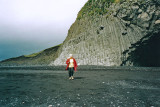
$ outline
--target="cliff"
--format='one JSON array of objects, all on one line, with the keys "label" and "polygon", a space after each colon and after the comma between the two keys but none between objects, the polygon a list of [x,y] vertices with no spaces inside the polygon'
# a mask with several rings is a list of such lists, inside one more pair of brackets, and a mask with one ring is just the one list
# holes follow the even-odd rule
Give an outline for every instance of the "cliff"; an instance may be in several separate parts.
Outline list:
[{"label": "cliff", "polygon": [[160,7],[160,0],[88,0],[88,1],[78,14],[77,19],[74,23],[70,28],[68,32],[68,35],[63,44],[58,50],[58,58],[54,61],[49,64],[52,65],[64,65],[67,57],[71,52],[77,60],[80,65],[94,65],[117,66],[123,66],[121,65],[130,66],[160,66]]},{"label": "cliff", "polygon": [[56,46],[55,46],[44,50],[40,52],[31,54],[32,55],[24,55],[17,57],[8,59],[0,62],[0,65],[3,66],[32,66],[39,65],[37,66],[42,65],[48,65],[51,61],[55,60],[55,57],[56,59],[58,55],[56,53],[61,44]]}]

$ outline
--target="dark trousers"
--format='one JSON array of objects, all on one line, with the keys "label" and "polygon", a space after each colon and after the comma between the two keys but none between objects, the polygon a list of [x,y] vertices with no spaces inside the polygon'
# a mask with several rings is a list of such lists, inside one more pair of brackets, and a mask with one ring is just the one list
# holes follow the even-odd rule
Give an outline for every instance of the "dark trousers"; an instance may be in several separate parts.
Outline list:
[{"label": "dark trousers", "polygon": [[73,76],[74,72],[74,67],[70,67],[72,68],[69,68],[69,77]]}]

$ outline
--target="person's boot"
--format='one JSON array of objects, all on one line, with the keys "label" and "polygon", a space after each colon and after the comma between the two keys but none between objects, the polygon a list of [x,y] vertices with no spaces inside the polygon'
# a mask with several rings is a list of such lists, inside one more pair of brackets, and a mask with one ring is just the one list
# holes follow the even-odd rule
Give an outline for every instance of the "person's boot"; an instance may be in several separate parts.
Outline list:
[{"label": "person's boot", "polygon": [[74,79],[73,75],[72,78],[71,76],[72,80]]},{"label": "person's boot", "polygon": [[69,77],[69,80],[73,79],[71,78],[73,77]]}]

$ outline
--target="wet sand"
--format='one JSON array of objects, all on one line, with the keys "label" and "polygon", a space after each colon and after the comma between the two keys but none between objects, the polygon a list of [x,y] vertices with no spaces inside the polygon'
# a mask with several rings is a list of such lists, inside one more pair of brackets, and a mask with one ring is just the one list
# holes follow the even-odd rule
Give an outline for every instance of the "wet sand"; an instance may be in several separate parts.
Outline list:
[{"label": "wet sand", "polygon": [[74,74],[75,78],[74,80],[68,80],[68,72],[63,70],[58,71],[54,70],[4,70],[0,69],[0,107],[48,107],[50,104],[54,107],[156,107],[160,106],[160,71],[151,71],[142,69],[136,70],[113,69],[103,70],[80,70]]}]

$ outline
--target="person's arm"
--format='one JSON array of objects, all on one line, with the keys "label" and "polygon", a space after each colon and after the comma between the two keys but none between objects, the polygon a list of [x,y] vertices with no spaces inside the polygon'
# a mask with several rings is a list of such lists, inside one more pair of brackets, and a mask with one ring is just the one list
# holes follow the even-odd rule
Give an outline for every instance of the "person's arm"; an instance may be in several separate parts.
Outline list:
[{"label": "person's arm", "polygon": [[69,63],[69,59],[67,59],[66,63],[67,65],[66,70],[68,70]]},{"label": "person's arm", "polygon": [[75,73],[77,70],[77,63],[75,59],[74,60],[74,67]]},{"label": "person's arm", "polygon": [[77,63],[75,59],[74,58],[75,63],[75,67],[77,67]]},{"label": "person's arm", "polygon": [[66,64],[69,64],[69,59],[67,59]]}]

